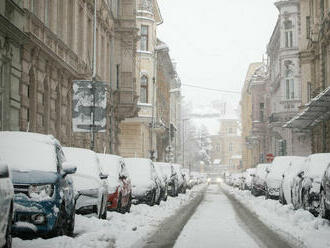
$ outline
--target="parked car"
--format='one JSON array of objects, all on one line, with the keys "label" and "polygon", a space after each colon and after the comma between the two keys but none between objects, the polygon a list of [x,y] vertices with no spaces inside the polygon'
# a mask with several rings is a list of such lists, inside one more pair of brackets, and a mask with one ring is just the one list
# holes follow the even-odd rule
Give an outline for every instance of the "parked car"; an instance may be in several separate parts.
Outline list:
[{"label": "parked car", "polygon": [[77,171],[72,177],[74,184],[74,190],[76,202],[76,213],[83,215],[92,214],[96,214],[98,218],[106,219],[107,215],[107,207],[106,209],[108,194],[108,189],[106,180],[108,176],[101,169],[100,165],[99,160],[95,152],[87,149],[68,147],[64,147],[63,150],[66,157],[77,165]]},{"label": "parked car", "polygon": [[283,172],[280,186],[279,201],[283,204],[292,203],[291,196],[291,189],[293,185],[293,180],[297,175],[303,171],[303,165],[306,158],[304,157],[297,157],[296,159],[292,160],[286,170]]},{"label": "parked car", "polygon": [[174,170],[173,166],[171,164],[167,163],[159,162],[161,163],[155,163],[155,166],[159,166],[164,175],[166,175],[166,176],[168,183],[168,194],[173,197],[177,196],[178,194],[178,177]]},{"label": "parked car", "polygon": [[255,173],[256,168],[255,170],[255,168],[248,168],[247,170],[242,173],[242,181],[240,187],[241,190],[251,190],[252,184],[252,175],[256,174]]},{"label": "parked car", "polygon": [[14,191],[12,183],[9,174],[9,169],[7,164],[0,159],[0,247],[10,248],[12,243],[12,239],[11,230],[13,220],[14,208]]},{"label": "parked car", "polygon": [[160,167],[155,164],[154,163],[155,170],[160,183],[161,192],[160,193],[160,199],[164,201],[167,201],[168,191],[168,187],[167,178],[163,172],[162,172]]},{"label": "parked car", "polygon": [[311,154],[304,162],[304,171],[297,175],[295,179],[295,183],[292,190],[293,196],[293,204],[295,208],[303,208],[309,211],[316,216],[319,214],[321,185],[321,181],[323,176],[330,161],[330,153]]},{"label": "parked car", "polygon": [[200,173],[195,171],[191,171],[190,176],[190,184],[193,186],[197,185],[201,183],[200,177]]},{"label": "parked car", "polygon": [[14,187],[14,205],[15,209],[14,220],[15,222],[12,228],[13,234],[20,236],[30,235],[51,236],[64,235],[73,235],[75,220],[75,205],[72,181],[69,175],[76,172],[76,167],[67,161],[63,153],[61,145],[54,137],[40,134],[23,132],[0,132],[0,157],[7,162],[10,168],[11,176]]},{"label": "parked car", "polygon": [[173,166],[174,170],[178,177],[178,192],[180,193],[184,193],[184,194],[186,193],[187,183],[183,173],[182,172],[182,166],[179,164],[173,164]]},{"label": "parked car", "polygon": [[279,198],[280,186],[282,178],[284,171],[286,171],[292,161],[297,159],[301,159],[301,157],[295,156],[276,156],[272,163],[271,169],[266,179],[266,184],[265,193],[266,199],[269,198],[278,200]]},{"label": "parked car", "polygon": [[329,163],[322,178],[321,184],[320,201],[320,215],[322,218],[329,219],[330,221],[330,163]]},{"label": "parked car", "polygon": [[132,195],[131,180],[124,161],[122,157],[114,155],[104,154],[97,154],[100,161],[100,164],[103,172],[108,175],[107,183],[108,185],[107,210],[111,211],[114,210],[121,213],[129,212],[131,207]]},{"label": "parked car", "polygon": [[252,175],[252,182],[251,189],[251,193],[255,196],[265,195],[266,180],[267,174],[268,176],[268,171],[270,171],[270,168],[271,164],[258,164],[254,173],[250,174]]},{"label": "parked car", "polygon": [[237,187],[238,188],[240,186],[242,178],[241,180],[241,173],[234,173],[236,174],[232,174],[231,179],[231,183],[233,187]]},{"label": "parked car", "polygon": [[155,203],[158,204],[160,203],[160,187],[158,183],[157,177],[154,165],[150,159],[138,158],[125,158],[124,160],[131,178],[132,184],[132,199],[134,204],[143,203],[153,206]]}]

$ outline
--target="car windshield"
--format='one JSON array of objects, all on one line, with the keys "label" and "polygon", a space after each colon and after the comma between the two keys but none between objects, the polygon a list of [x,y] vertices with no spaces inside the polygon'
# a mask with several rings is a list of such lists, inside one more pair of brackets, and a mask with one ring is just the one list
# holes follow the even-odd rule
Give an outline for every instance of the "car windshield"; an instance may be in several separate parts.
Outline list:
[{"label": "car windshield", "polygon": [[47,136],[41,135],[36,135],[21,133],[12,133],[0,132],[0,157],[9,164],[10,169],[25,171],[36,170],[42,171],[57,172],[57,159],[55,145],[51,138]]},{"label": "car windshield", "polygon": [[150,161],[149,161],[145,159],[124,159],[125,163],[131,177],[131,178],[136,179],[150,179],[151,177],[151,166]]},{"label": "car windshield", "polygon": [[100,164],[102,168],[102,171],[110,177],[108,178],[112,178],[112,180],[118,180],[120,168],[120,157],[115,156],[111,155],[103,154],[97,154],[100,161]]}]

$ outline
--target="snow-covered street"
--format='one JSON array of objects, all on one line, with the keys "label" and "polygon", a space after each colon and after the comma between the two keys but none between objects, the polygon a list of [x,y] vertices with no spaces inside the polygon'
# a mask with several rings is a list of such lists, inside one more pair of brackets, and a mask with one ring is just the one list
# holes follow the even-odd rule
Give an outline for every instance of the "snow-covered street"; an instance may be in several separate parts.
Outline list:
[{"label": "snow-covered street", "polygon": [[192,190],[187,190],[187,194],[180,194],[177,198],[168,197],[167,201],[162,203],[158,206],[151,207],[145,204],[133,205],[130,213],[122,214],[114,212],[108,212],[107,220],[101,220],[94,217],[89,218],[84,216],[76,215],[75,234],[73,238],[65,236],[62,236],[50,239],[46,239],[22,240],[18,238],[13,238],[13,248],[34,248],[38,247],[47,248],[68,248],[95,247],[99,248],[106,247],[135,247],[144,247],[148,238],[154,234],[162,222],[167,218],[176,214],[177,210],[195,201],[197,195],[205,189],[205,184],[195,186]]}]

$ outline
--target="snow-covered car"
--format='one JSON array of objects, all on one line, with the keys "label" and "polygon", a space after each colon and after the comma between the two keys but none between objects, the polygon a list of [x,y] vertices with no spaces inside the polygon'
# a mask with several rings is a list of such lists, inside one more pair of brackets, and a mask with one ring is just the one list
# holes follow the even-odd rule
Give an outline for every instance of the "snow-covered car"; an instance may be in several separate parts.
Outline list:
[{"label": "snow-covered car", "polygon": [[79,148],[67,147],[63,147],[64,155],[77,166],[77,171],[72,177],[74,184],[74,191],[76,202],[76,213],[83,215],[92,214],[96,214],[98,218],[106,219],[107,213],[107,207],[106,209],[108,194],[108,187],[106,182],[108,175],[102,172],[100,165],[99,160],[95,152],[87,149]]},{"label": "snow-covered car", "polygon": [[9,174],[9,169],[7,164],[0,159],[0,247],[10,248],[12,243],[12,239],[11,230],[13,220],[14,208],[14,191],[12,183]]},{"label": "snow-covered car", "polygon": [[292,192],[293,194],[293,204],[296,209],[301,207],[315,215],[319,214],[320,199],[321,185],[321,181],[323,176],[330,161],[330,153],[321,153],[308,156],[304,163],[304,171],[298,174],[295,179]]},{"label": "snow-covered car", "polygon": [[47,236],[68,235],[73,235],[75,220],[75,205],[72,181],[68,174],[74,174],[77,168],[67,161],[63,153],[61,145],[54,137],[40,134],[23,132],[0,132],[0,156],[9,166],[14,187],[14,205],[15,211],[14,218],[15,222],[12,228],[13,234],[18,236],[33,235]]},{"label": "snow-covered car", "polygon": [[155,164],[154,165],[157,176],[159,180],[161,191],[160,196],[161,200],[166,201],[167,201],[168,191],[168,187],[167,178],[165,174],[164,175],[160,167]]},{"label": "snow-covered car", "polygon": [[195,171],[191,171],[190,174],[190,184],[193,186],[200,184],[201,180],[199,179],[200,177],[200,173]]},{"label": "snow-covered car", "polygon": [[158,162],[153,164],[155,164],[155,166],[159,166],[164,176],[165,174],[167,181],[168,184],[167,187],[168,194],[173,197],[177,196],[178,194],[178,177],[176,174],[172,165],[168,163]]},{"label": "snow-covered car", "polygon": [[187,183],[183,173],[182,172],[182,166],[179,164],[173,164],[173,166],[174,170],[178,177],[178,192],[180,193],[184,193],[185,195],[186,191]]},{"label": "snow-covered car", "polygon": [[321,184],[320,201],[320,215],[322,218],[329,219],[330,221],[330,163],[329,163],[322,178]]},{"label": "snow-covered car", "polygon": [[267,179],[268,172],[266,171],[270,171],[271,164],[258,164],[254,173],[252,173],[252,180],[251,193],[255,196],[265,195],[266,177]]},{"label": "snow-covered car", "polygon": [[233,187],[237,187],[237,189],[240,185],[242,180],[241,177],[242,176],[241,173],[234,173],[236,174],[232,174],[231,179],[231,184]]},{"label": "snow-covered car", "polygon": [[303,165],[306,158],[307,157],[298,157],[296,158],[290,162],[288,168],[283,172],[280,187],[279,199],[280,203],[284,204],[288,204],[292,203],[291,198],[291,191],[293,184],[293,180],[297,175],[303,171]]},{"label": "snow-covered car", "polygon": [[247,170],[242,173],[242,181],[240,187],[241,190],[251,190],[252,184],[252,175],[256,174],[255,173],[256,168],[255,170],[255,168],[248,168]]},{"label": "snow-covered car", "polygon": [[141,203],[145,203],[151,206],[155,204],[160,204],[160,186],[158,185],[156,172],[154,166],[153,162],[149,159],[139,158],[125,158],[124,160],[129,173],[131,178],[132,188],[132,202],[135,204]]},{"label": "snow-covered car", "polygon": [[97,154],[98,158],[99,158],[101,167],[103,172],[108,175],[107,182],[108,186],[107,209],[110,211],[114,210],[122,213],[129,212],[131,207],[132,193],[131,182],[129,174],[126,168],[125,162],[122,157],[114,155],[106,154]]},{"label": "snow-covered car", "polygon": [[187,188],[190,189],[194,186],[194,181],[193,181],[191,176],[190,173],[189,169],[182,169],[182,173],[184,174],[186,180]]},{"label": "snow-covered car", "polygon": [[267,176],[266,180],[266,184],[265,193],[266,198],[274,199],[278,200],[279,198],[280,187],[283,173],[286,171],[292,161],[296,159],[300,159],[302,157],[294,156],[278,156],[273,160],[272,165],[270,171]]}]

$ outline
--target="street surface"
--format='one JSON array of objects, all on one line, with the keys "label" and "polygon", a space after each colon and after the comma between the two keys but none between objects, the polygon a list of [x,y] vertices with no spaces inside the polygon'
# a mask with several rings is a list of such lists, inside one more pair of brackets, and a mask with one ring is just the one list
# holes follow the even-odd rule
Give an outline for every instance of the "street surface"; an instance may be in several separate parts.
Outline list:
[{"label": "street surface", "polygon": [[210,185],[207,191],[203,201],[189,221],[187,222],[175,244],[175,248],[190,247],[233,247],[237,248],[258,247],[291,247],[287,242],[283,240],[275,233],[262,223],[256,217],[237,201],[223,193],[218,185]]}]

